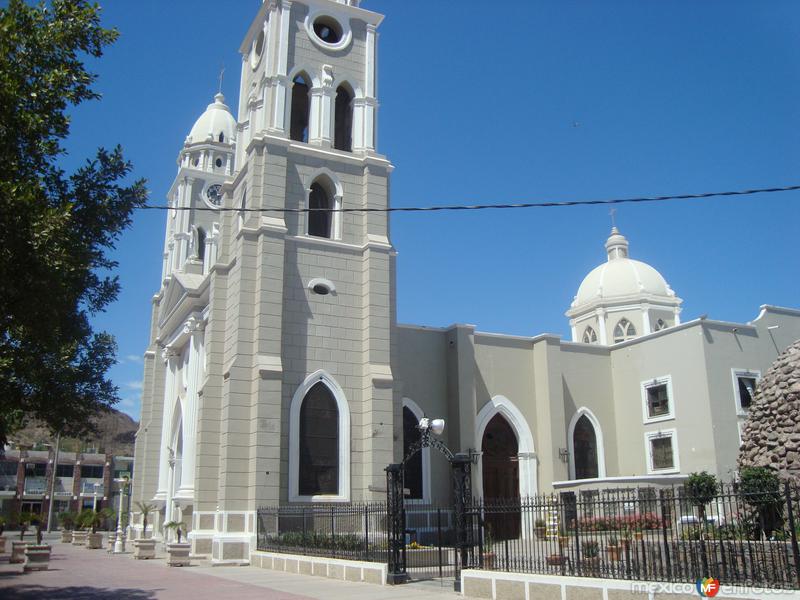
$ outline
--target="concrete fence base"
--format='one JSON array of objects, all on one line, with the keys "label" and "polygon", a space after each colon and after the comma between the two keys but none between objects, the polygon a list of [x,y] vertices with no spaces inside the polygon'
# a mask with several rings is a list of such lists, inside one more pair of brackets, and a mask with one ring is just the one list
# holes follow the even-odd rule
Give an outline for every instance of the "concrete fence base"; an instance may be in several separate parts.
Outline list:
[{"label": "concrete fence base", "polygon": [[[482,598],[492,600],[696,600],[701,597],[693,583],[650,582],[607,579],[518,574],[478,570],[464,570],[461,575],[463,595],[470,598]],[[800,600],[800,592],[789,590],[781,590],[727,586],[723,580],[716,598],[730,600],[763,600],[771,597],[789,600]]]},{"label": "concrete fence base", "polygon": [[386,585],[388,570],[387,564],[338,559],[295,555],[256,551],[251,553],[250,564],[255,567],[300,574],[317,576],[356,582],[363,582],[381,585]]}]

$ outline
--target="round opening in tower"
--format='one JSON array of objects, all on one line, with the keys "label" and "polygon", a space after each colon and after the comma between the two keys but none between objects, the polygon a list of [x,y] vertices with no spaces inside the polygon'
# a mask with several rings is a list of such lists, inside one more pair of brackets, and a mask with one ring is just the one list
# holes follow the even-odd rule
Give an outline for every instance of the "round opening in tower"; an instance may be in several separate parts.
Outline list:
[{"label": "round opening in tower", "polygon": [[336,44],[342,39],[343,31],[341,26],[333,18],[326,16],[320,16],[313,22],[313,30],[317,37],[324,42],[330,44]]},{"label": "round opening in tower", "polygon": [[253,45],[250,58],[251,58],[251,67],[255,70],[260,62],[260,60],[263,52],[265,40],[265,35],[263,29],[253,43]]},{"label": "round opening in tower", "polygon": [[327,295],[330,293],[330,289],[326,285],[319,283],[321,284],[318,284],[314,285],[312,289],[315,294],[322,295]]}]

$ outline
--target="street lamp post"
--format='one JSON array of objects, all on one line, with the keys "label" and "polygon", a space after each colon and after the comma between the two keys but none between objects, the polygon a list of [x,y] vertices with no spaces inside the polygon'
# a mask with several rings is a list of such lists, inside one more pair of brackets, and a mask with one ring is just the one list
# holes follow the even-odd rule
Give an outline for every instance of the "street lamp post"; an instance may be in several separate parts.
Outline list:
[{"label": "street lamp post", "polygon": [[93,501],[93,512],[96,512],[97,506],[97,502],[98,488],[100,487],[100,483],[94,483],[93,486],[94,490]]},{"label": "street lamp post", "polygon": [[46,532],[49,533],[52,531],[52,522],[53,512],[55,485],[58,465],[60,446],[60,431],[57,435],[54,456],[54,460],[53,467],[51,471],[50,492],[47,521]]},{"label": "street lamp post", "polygon": [[114,481],[120,484],[120,496],[116,537],[113,553],[115,554],[124,553],[125,549],[124,534],[122,526],[122,518],[126,489],[130,479],[127,477],[119,478]]}]

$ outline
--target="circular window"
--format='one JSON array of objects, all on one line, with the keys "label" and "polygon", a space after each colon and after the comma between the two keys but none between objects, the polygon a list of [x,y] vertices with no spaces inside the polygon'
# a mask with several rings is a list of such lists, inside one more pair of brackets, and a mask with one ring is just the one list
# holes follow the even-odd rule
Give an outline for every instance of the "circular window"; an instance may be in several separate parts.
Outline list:
[{"label": "circular window", "polygon": [[330,290],[326,285],[322,284],[318,284],[313,287],[313,291],[315,294],[322,295],[326,295],[330,293]]},{"label": "circular window", "polygon": [[222,202],[222,186],[218,184],[215,184],[208,187],[206,191],[206,197],[209,203],[215,207],[219,207]]},{"label": "circular window", "polygon": [[260,62],[261,57],[263,52],[265,40],[265,35],[263,29],[254,41],[251,53],[251,65],[253,69],[257,68]]},{"label": "circular window", "polygon": [[215,164],[217,168],[221,168],[223,164],[223,162],[221,158],[217,158],[215,162]]},{"label": "circular window", "polygon": [[318,38],[328,44],[337,44],[342,38],[342,28],[332,17],[322,16],[316,19],[313,24],[313,29]]}]

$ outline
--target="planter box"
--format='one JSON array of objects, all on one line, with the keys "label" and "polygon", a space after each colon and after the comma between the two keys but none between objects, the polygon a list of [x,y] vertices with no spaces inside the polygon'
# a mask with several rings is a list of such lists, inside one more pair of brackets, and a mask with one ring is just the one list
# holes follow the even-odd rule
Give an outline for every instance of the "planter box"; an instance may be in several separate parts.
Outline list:
[{"label": "planter box", "polygon": [[49,545],[44,545],[30,544],[25,547],[24,553],[25,559],[24,572],[35,571],[48,570],[51,548]]},{"label": "planter box", "polygon": [[98,532],[99,533],[89,533],[87,537],[86,547],[89,549],[101,549],[103,546],[103,534]]},{"label": "planter box", "polygon": [[6,551],[6,538],[1,535],[0,536],[0,554],[4,554]]},{"label": "planter box", "polygon": [[73,531],[72,538],[72,545],[81,546],[85,546],[87,541],[88,531],[81,531],[77,530]]},{"label": "planter box", "polygon": [[168,566],[190,566],[189,556],[191,547],[191,543],[169,543],[167,546],[167,555],[168,553],[167,562]]},{"label": "planter box", "polygon": [[107,551],[109,552],[113,552],[115,543],[116,541],[117,534],[115,532],[111,532],[108,536],[107,541]]},{"label": "planter box", "polygon": [[610,545],[606,548],[610,560],[615,561],[619,561],[620,559],[622,548],[621,546],[614,546]]},{"label": "planter box", "polygon": [[560,566],[566,564],[567,557],[562,555],[550,555],[546,557],[546,564],[550,566]]},{"label": "planter box", "polygon": [[73,532],[70,530],[66,530],[66,529],[61,531],[61,542],[64,543],[71,543],[73,539]]},{"label": "planter box", "polygon": [[12,550],[9,562],[17,564],[25,562],[25,556],[24,552],[28,542],[17,540],[12,540]]},{"label": "planter box", "polygon": [[134,541],[134,559],[155,559],[155,552],[156,540],[152,539],[138,539]]}]

